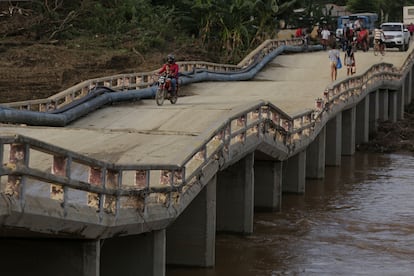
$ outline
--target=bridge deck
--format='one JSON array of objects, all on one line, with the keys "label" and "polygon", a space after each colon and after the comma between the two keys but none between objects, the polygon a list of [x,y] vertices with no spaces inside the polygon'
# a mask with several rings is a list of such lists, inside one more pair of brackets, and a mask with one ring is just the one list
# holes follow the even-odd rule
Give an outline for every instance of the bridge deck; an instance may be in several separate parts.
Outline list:
[{"label": "bridge deck", "polygon": [[[66,148],[101,160],[117,163],[156,164],[176,164],[199,144],[197,136],[218,123],[225,120],[229,114],[260,100],[270,101],[286,113],[292,115],[314,107],[316,98],[321,97],[324,90],[330,82],[328,52],[313,52],[278,56],[251,81],[235,82],[208,82],[191,84],[181,88],[181,93],[188,96],[180,97],[175,106],[167,102],[161,107],[157,106],[154,100],[146,100],[120,105],[108,106],[94,112],[64,128],[16,126],[1,126],[1,133],[18,133]],[[357,74],[362,73],[372,65],[381,62],[388,62],[399,68],[411,50],[402,53],[392,49],[387,51],[386,56],[374,56],[372,50],[365,53],[360,51],[356,52]],[[342,68],[338,74],[338,82],[346,77],[346,69]]]}]

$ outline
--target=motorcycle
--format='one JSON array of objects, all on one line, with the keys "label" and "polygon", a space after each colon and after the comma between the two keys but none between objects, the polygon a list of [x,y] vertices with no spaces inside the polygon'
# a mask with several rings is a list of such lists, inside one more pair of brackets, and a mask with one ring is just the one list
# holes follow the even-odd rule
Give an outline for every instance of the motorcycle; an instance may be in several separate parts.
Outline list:
[{"label": "motorcycle", "polygon": [[178,96],[178,80],[177,82],[175,91],[171,91],[171,78],[169,78],[165,75],[160,75],[158,80],[157,83],[158,86],[155,97],[157,105],[159,106],[163,105],[164,101],[164,100],[168,100],[172,103],[170,104],[174,104],[177,102]]}]

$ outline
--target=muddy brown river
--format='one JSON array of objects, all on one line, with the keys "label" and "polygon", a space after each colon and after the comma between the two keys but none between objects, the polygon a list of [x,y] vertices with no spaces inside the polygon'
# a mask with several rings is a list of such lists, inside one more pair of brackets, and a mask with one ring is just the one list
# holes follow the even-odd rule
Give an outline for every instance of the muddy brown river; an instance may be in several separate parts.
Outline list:
[{"label": "muddy brown river", "polygon": [[326,177],[322,180],[307,180],[305,195],[283,195],[281,213],[255,213],[254,232],[251,236],[224,235],[216,235],[216,267],[203,269],[176,267],[168,267],[166,276],[187,276],[200,275],[204,276],[319,275],[414,275],[414,154],[375,154],[357,153],[351,157],[343,157],[341,167],[330,167],[326,169]]}]

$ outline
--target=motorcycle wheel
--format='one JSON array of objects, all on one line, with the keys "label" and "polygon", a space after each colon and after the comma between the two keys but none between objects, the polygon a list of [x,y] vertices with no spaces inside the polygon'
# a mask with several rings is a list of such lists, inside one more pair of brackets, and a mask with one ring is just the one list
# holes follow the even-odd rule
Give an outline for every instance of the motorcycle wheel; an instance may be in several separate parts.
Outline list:
[{"label": "motorcycle wheel", "polygon": [[173,94],[170,98],[170,100],[171,104],[175,104],[177,102],[178,98],[177,91],[174,93]]},{"label": "motorcycle wheel", "polygon": [[155,97],[157,105],[159,106],[163,105],[165,97],[165,90],[164,88],[160,88],[158,89],[157,89]]}]

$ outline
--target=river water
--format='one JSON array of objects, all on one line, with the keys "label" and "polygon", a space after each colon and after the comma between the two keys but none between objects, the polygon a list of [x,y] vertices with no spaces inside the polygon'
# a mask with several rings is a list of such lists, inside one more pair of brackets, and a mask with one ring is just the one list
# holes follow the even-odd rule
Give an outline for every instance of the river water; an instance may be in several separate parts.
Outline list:
[{"label": "river water", "polygon": [[326,177],[322,180],[307,180],[305,195],[282,195],[282,212],[268,213],[255,213],[254,232],[251,236],[224,235],[216,235],[216,267],[203,269],[174,267],[168,267],[166,276],[218,276],[305,275],[414,275],[414,156],[410,154],[369,154],[357,152],[354,156],[342,158],[342,166],[326,168]]}]

